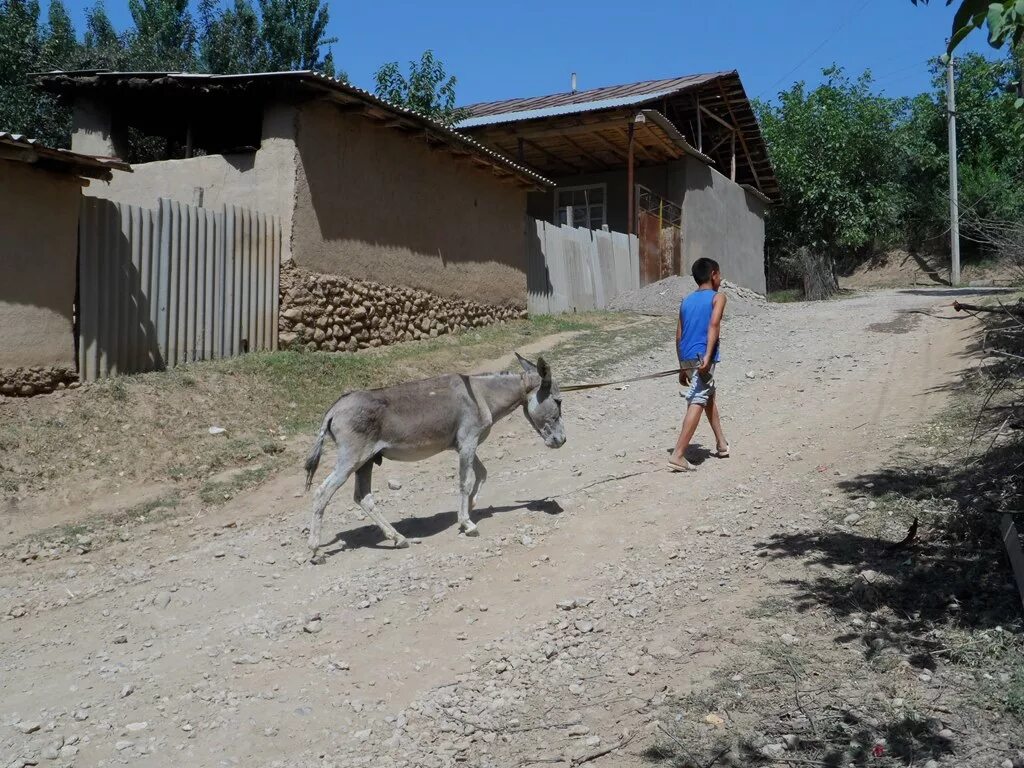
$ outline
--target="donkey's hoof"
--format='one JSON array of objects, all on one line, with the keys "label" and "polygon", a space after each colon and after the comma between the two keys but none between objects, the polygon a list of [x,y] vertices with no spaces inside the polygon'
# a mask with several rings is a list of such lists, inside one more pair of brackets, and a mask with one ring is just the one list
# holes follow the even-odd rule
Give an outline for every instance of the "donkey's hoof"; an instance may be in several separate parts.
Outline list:
[{"label": "donkey's hoof", "polygon": [[477,526],[471,523],[462,528],[462,532],[465,536],[470,537],[475,537],[479,536],[479,532]]},{"label": "donkey's hoof", "polygon": [[409,542],[405,537],[400,537],[394,541],[394,547],[397,549],[403,549],[409,547]]},{"label": "donkey's hoof", "polygon": [[310,559],[310,563],[314,565],[320,565],[324,564],[326,560],[326,555],[322,552],[314,552]]}]

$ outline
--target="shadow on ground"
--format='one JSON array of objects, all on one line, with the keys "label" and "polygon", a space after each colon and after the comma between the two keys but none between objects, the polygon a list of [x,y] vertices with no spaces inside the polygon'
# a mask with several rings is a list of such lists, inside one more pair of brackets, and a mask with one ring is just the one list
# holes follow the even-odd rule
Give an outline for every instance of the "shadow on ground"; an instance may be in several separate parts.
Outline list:
[{"label": "shadow on ground", "polygon": [[938,287],[936,288],[916,288],[900,289],[896,292],[903,294],[926,296],[949,297],[953,298],[962,297],[982,296],[1015,293],[1018,289],[1010,287],[970,287],[960,288]]},{"label": "shadow on ground", "polygon": [[936,463],[892,466],[839,483],[842,490],[852,499],[875,499],[884,513],[888,504],[905,511],[900,516],[919,520],[916,538],[906,546],[843,526],[833,530],[776,534],[764,543],[764,556],[772,559],[797,558],[808,564],[808,576],[786,582],[796,590],[796,607],[801,612],[823,607],[842,618],[871,611],[878,628],[839,637],[836,642],[847,643],[862,637],[869,658],[877,648],[899,647],[916,667],[928,668],[952,656],[941,635],[947,630],[978,631],[1021,626],[1022,606],[999,532],[999,519],[1004,511],[1021,509],[1020,469],[1024,466],[1024,446],[1017,440],[993,448],[975,461],[960,464]]},{"label": "shadow on ground", "polygon": [[[328,543],[324,545],[324,555],[331,556],[347,549],[370,548],[392,548],[376,525],[363,525],[340,532]],[[457,526],[457,515],[455,511],[437,513],[427,517],[408,517],[393,524],[397,531],[407,538],[428,538],[439,534]],[[546,498],[519,502],[511,505],[486,507],[473,511],[472,518],[477,523],[499,514],[520,510],[556,515],[564,511],[556,500]]]}]

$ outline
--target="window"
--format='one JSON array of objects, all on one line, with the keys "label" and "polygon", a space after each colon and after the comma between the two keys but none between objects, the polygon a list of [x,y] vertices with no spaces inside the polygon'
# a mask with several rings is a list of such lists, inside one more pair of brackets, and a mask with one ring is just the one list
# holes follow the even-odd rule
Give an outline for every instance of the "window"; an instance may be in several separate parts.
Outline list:
[{"label": "window", "polygon": [[585,186],[562,188],[557,190],[555,213],[555,223],[592,229],[600,229],[606,222],[606,184],[597,184]]}]

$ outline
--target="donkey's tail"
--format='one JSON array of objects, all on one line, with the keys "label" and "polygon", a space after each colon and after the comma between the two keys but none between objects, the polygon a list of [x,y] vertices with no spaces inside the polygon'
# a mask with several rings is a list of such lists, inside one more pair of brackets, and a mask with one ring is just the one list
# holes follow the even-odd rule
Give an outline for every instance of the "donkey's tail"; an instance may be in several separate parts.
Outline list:
[{"label": "donkey's tail", "polygon": [[328,415],[325,420],[314,444],[306,459],[304,466],[306,471],[306,477],[305,490],[308,491],[311,486],[313,477],[319,465],[325,437],[330,434],[332,441],[336,441],[333,433],[331,430],[332,416]]}]

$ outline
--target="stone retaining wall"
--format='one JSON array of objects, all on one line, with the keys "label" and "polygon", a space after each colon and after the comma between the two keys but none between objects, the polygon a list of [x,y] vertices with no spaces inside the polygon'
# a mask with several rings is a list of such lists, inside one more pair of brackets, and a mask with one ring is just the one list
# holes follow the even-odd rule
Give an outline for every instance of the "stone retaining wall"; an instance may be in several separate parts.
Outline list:
[{"label": "stone retaining wall", "polygon": [[0,368],[0,395],[9,396],[28,396],[49,393],[59,389],[79,386],[79,379],[74,368],[67,366],[33,366],[18,368]]},{"label": "stone retaining wall", "polygon": [[289,265],[281,264],[279,340],[281,348],[302,348],[329,351],[346,350],[350,351],[437,336],[524,317],[527,310],[514,306],[495,306],[462,299],[448,299],[420,290],[350,279],[342,276],[314,273]]}]

